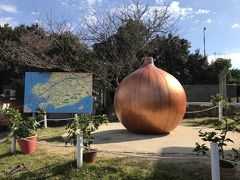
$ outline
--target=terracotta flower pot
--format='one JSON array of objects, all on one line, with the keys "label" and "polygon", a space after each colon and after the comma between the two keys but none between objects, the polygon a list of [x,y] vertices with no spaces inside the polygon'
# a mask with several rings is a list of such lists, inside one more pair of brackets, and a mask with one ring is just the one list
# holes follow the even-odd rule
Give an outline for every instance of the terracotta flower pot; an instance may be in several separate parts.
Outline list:
[{"label": "terracotta flower pot", "polygon": [[0,121],[0,126],[9,126],[10,125],[10,121],[9,118],[5,118],[1,120]]},{"label": "terracotta flower pot", "polygon": [[236,180],[236,167],[230,168],[228,168],[220,167],[220,176],[221,180]]},{"label": "terracotta flower pot", "polygon": [[223,160],[220,160],[220,176],[221,180],[236,180],[236,166],[235,168],[234,164],[231,163]]},{"label": "terracotta flower pot", "polygon": [[84,150],[83,155],[83,161],[87,163],[95,164],[96,162],[97,154],[97,150],[94,150],[90,149],[88,150]]},{"label": "terracotta flower pot", "polygon": [[17,139],[18,144],[22,153],[29,154],[30,154],[34,152],[36,147],[36,138],[37,136],[35,135],[33,136],[21,139]]}]

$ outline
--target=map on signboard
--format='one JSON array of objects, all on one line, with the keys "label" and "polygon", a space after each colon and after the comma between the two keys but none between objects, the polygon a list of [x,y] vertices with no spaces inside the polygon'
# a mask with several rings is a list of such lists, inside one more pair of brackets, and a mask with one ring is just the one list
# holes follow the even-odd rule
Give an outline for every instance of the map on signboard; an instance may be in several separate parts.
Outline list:
[{"label": "map on signboard", "polygon": [[43,108],[46,112],[51,113],[92,113],[92,73],[77,73],[55,72],[46,72],[42,73],[36,72],[25,72],[25,80],[24,103],[24,112],[37,112],[38,108]]}]

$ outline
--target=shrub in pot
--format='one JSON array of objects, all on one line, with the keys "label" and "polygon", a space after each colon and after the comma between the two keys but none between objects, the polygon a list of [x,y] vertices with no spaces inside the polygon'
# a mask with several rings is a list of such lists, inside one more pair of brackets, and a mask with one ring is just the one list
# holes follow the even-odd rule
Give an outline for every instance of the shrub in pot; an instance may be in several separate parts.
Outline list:
[{"label": "shrub in pot", "polygon": [[[204,141],[217,143],[218,145],[220,164],[220,172],[221,180],[230,179],[235,179],[236,170],[235,165],[236,167],[236,163],[232,163],[235,162],[240,161],[240,147],[239,150],[232,148],[232,152],[228,154],[225,153],[224,148],[227,144],[228,143],[235,143],[232,139],[227,137],[228,132],[240,132],[238,125],[240,125],[240,120],[239,116],[234,117],[230,120],[227,115],[229,110],[229,104],[225,101],[223,100],[222,96],[218,94],[214,97],[212,99],[213,104],[218,104],[219,101],[222,101],[224,117],[223,118],[223,122],[216,128],[212,131],[207,132],[203,132],[201,129],[199,132],[199,137]],[[210,149],[204,144],[202,144],[196,143],[196,147],[193,151],[197,153],[198,156],[198,154],[207,155],[207,151]]]},{"label": "shrub in pot", "polygon": [[36,143],[36,134],[34,134],[34,132],[39,124],[36,120],[36,119],[31,117],[27,118],[24,119],[18,109],[15,109],[9,108],[5,110],[4,111],[5,115],[10,119],[11,135],[11,136],[15,136],[19,145],[21,152],[28,154],[32,153],[35,151]]},{"label": "shrub in pot", "polygon": [[106,115],[94,115],[82,114],[76,118],[66,126],[66,128],[68,131],[68,135],[66,139],[66,144],[69,143],[76,145],[76,135],[80,133],[82,133],[83,137],[83,144],[85,147],[83,153],[83,161],[86,162],[95,164],[96,160],[97,150],[90,147],[93,142],[93,140],[92,133],[97,130],[100,125],[108,123],[108,119]]}]

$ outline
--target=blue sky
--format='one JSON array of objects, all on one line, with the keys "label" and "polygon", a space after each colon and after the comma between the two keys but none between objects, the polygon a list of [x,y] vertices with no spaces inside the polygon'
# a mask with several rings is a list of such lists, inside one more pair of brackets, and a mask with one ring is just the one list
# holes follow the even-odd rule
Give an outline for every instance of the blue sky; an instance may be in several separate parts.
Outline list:
[{"label": "blue sky", "polygon": [[[177,20],[176,25],[178,29],[177,34],[190,41],[192,47],[191,50],[200,49],[200,52],[203,53],[203,28],[206,27],[206,53],[211,61],[218,57],[231,58],[232,60],[233,68],[240,68],[240,0],[178,0],[174,1],[168,0],[166,1]],[[59,20],[64,19],[68,21],[71,28],[77,31],[77,27],[81,24],[84,19],[92,20],[92,11],[110,11],[110,10],[124,5],[127,6],[132,2],[129,0],[0,0],[0,24],[9,23],[12,27],[21,24],[30,24],[46,17],[46,14],[50,15]],[[152,7],[159,7],[163,0],[139,0],[143,4],[147,4]]]}]

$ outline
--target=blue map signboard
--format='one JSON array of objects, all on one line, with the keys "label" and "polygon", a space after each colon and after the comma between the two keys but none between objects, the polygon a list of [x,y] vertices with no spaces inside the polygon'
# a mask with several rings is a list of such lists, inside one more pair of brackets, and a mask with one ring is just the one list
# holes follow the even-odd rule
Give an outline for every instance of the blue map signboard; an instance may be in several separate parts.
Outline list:
[{"label": "blue map signboard", "polygon": [[77,73],[55,72],[46,72],[42,73],[38,72],[25,72],[25,80],[24,103],[24,112],[29,113],[33,112],[37,112],[38,108],[43,108],[48,113],[92,113],[92,77],[92,73]]}]

